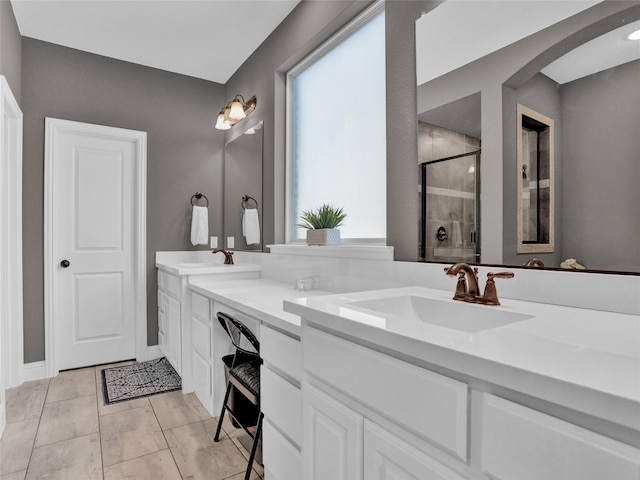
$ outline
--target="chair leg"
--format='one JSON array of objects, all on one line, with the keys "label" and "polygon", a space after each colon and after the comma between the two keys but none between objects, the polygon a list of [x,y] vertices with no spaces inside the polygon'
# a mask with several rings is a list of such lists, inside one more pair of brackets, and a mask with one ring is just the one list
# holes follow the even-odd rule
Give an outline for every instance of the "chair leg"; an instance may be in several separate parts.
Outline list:
[{"label": "chair leg", "polygon": [[251,451],[245,476],[245,480],[250,480],[251,473],[252,469],[252,465],[257,451],[257,448],[261,434],[263,417],[263,413],[260,411],[259,415]]},{"label": "chair leg", "polygon": [[219,442],[219,437],[222,427],[225,412],[227,407],[227,403],[231,390],[232,385],[228,381],[227,388],[223,402],[223,404],[219,418],[216,432],[214,438],[214,442]]}]

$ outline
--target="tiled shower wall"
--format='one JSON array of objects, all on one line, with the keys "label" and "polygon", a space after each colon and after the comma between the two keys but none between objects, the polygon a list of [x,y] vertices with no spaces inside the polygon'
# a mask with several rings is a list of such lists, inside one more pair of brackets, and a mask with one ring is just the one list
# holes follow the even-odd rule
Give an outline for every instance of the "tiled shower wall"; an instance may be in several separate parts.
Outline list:
[{"label": "tiled shower wall", "polygon": [[[471,233],[477,230],[476,155],[444,161],[427,166],[427,199],[426,225],[424,236],[426,246],[424,259],[428,261],[455,262],[459,261],[476,262],[476,243],[471,241]],[[477,138],[423,122],[419,122],[418,133],[418,163],[428,162],[479,150],[481,141]],[[436,234],[441,226],[447,231],[447,239],[438,240]]]}]

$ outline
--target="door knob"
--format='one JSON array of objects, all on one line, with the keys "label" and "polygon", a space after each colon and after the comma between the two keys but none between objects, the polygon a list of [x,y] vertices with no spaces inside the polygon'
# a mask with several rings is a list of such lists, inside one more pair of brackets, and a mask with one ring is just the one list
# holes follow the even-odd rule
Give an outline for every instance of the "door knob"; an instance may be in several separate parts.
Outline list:
[{"label": "door knob", "polygon": [[60,266],[63,268],[68,268],[70,266],[70,262],[69,261],[65,259],[60,262]]}]

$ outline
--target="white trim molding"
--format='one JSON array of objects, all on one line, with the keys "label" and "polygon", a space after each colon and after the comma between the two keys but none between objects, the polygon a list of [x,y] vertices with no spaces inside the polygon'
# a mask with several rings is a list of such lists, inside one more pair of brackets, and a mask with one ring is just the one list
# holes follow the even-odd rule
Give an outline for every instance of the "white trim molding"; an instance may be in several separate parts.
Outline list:
[{"label": "white trim molding", "polygon": [[0,349],[2,353],[0,374],[4,378],[0,384],[5,388],[17,387],[22,383],[23,349],[23,287],[22,252],[22,172],[23,114],[4,76],[0,76],[0,132],[1,136],[0,163],[0,320]]},{"label": "white trim molding", "polygon": [[38,362],[33,362],[24,364],[23,371],[23,376],[24,382],[39,380],[47,378],[46,371],[46,361],[40,361]]},{"label": "white trim molding", "polygon": [[53,157],[57,132],[88,133],[101,136],[130,139],[135,145],[138,160],[135,169],[136,191],[134,195],[134,226],[134,283],[136,360],[143,361],[148,358],[147,335],[146,267],[146,184],[147,136],[146,132],[46,117],[45,123],[44,222],[44,259],[45,301],[44,311],[45,319],[45,373],[47,377],[54,377],[59,372],[56,362],[53,328],[54,312],[54,295],[53,288],[55,271],[53,210],[52,199],[54,180]]}]

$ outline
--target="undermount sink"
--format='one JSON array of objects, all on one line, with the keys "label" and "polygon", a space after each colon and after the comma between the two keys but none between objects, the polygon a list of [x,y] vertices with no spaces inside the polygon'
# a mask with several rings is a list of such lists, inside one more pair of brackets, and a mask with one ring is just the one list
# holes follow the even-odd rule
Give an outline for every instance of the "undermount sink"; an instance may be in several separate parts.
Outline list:
[{"label": "undermount sink", "polygon": [[208,262],[201,262],[199,263],[182,263],[181,262],[180,267],[189,268],[202,268],[223,267],[230,267],[234,265],[226,265],[218,263]]},{"label": "undermount sink", "polygon": [[392,317],[409,321],[420,322],[466,332],[476,332],[495,328],[531,318],[534,316],[504,310],[497,307],[480,305],[409,295],[398,296],[350,302],[345,307],[368,311],[387,318]]}]

